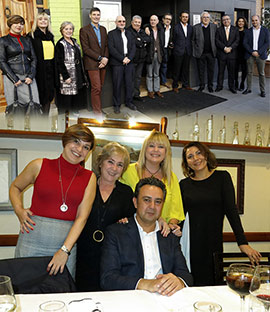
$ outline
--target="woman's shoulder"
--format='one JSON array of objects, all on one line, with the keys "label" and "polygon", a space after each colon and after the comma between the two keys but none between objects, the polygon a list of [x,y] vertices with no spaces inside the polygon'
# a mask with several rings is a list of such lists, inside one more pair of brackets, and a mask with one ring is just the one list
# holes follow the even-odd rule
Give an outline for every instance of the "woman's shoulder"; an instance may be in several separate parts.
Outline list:
[{"label": "woman's shoulder", "polygon": [[130,186],[121,182],[117,180],[116,183],[116,187],[117,191],[121,192],[126,193],[128,192],[133,193],[133,192]]}]

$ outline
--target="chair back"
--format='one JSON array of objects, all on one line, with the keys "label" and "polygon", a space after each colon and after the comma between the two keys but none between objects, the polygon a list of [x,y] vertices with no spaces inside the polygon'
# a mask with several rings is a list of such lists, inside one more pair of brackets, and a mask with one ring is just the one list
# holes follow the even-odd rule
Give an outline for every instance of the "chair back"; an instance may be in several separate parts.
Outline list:
[{"label": "chair back", "polygon": [[[239,252],[226,252],[224,253],[220,252],[216,252],[213,254],[214,262],[214,271],[215,285],[225,285],[226,283],[226,273],[229,266],[233,263],[239,263],[252,264],[246,254]],[[268,252],[260,252],[262,256],[260,263],[262,265],[270,265],[270,253]]]},{"label": "chair back", "polygon": [[13,287],[15,294],[30,294],[51,293],[70,292],[77,291],[73,280],[67,268],[65,267],[64,271],[61,275],[60,271],[57,275],[50,275],[47,271],[47,267],[52,257],[51,256],[47,257],[27,257],[8,259],[0,260],[0,275],[6,275],[10,277],[12,282]]}]

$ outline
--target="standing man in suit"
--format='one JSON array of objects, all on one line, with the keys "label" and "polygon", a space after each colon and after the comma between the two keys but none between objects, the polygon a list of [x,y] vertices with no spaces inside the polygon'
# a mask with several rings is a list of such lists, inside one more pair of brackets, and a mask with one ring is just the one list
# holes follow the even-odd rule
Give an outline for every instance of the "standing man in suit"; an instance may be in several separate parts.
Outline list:
[{"label": "standing man in suit", "polygon": [[166,86],[164,87],[170,88],[170,87],[167,83],[167,75],[168,65],[171,54],[173,47],[173,42],[172,38],[173,30],[171,25],[172,21],[172,15],[171,13],[167,13],[163,16],[162,20],[162,24],[164,28],[165,39],[164,50],[164,54],[160,68],[160,80],[161,80],[160,84]]},{"label": "standing man in suit", "polygon": [[124,16],[117,16],[115,23],[116,23],[116,28],[108,33],[108,42],[110,58],[110,64],[112,69],[113,87],[113,99],[114,113],[118,114],[120,113],[121,99],[121,91],[123,80],[125,81],[125,102],[126,106],[132,110],[137,110],[137,107],[133,103],[133,97],[132,99],[133,91],[133,75],[134,67],[132,62],[136,52],[136,48],[135,41],[133,35],[129,32],[125,30],[126,20]]},{"label": "standing man in suit", "polygon": [[102,254],[101,263],[101,288],[108,290],[124,290],[133,289],[146,290],[170,296],[187,285],[192,285],[192,276],[188,271],[184,257],[181,251],[177,237],[173,233],[164,238],[160,232],[157,220],[160,217],[166,195],[166,188],[163,182],[155,178],[144,178],[137,183],[133,201],[137,211],[134,217],[129,218],[127,224],[114,224],[107,228]]},{"label": "standing man in suit", "polygon": [[259,75],[260,95],[261,97],[265,97],[265,75],[264,71],[265,67],[265,63],[267,58],[267,50],[269,47],[269,31],[264,27],[260,25],[260,19],[258,15],[254,15],[252,18],[252,23],[253,27],[252,27],[245,32],[243,43],[244,47],[246,50],[245,57],[247,60],[247,66],[248,70],[247,79],[247,89],[242,93],[245,94],[251,93],[253,69],[254,63],[255,61]]},{"label": "standing man in suit", "polygon": [[235,72],[235,64],[237,56],[237,47],[239,43],[239,32],[237,27],[231,25],[231,19],[229,15],[225,14],[222,18],[222,22],[223,26],[219,27],[216,32],[216,45],[217,49],[218,69],[218,76],[217,87],[215,91],[218,92],[223,89],[224,73],[227,65],[228,77],[228,83],[229,89],[233,94],[237,93],[234,82]]},{"label": "standing man in suit", "polygon": [[94,6],[90,11],[89,17],[91,21],[90,24],[80,29],[80,41],[82,46],[83,54],[84,66],[88,73],[89,78],[91,83],[91,102],[94,113],[98,115],[102,114],[101,96],[102,88],[104,83],[109,54],[108,50],[108,46],[107,33],[106,28],[99,24],[101,15],[100,9]]},{"label": "standing man in suit", "polygon": [[213,83],[215,63],[216,52],[216,48],[215,39],[217,26],[210,22],[210,14],[205,11],[201,13],[201,23],[197,24],[193,27],[192,46],[193,52],[193,56],[196,58],[199,76],[200,84],[198,91],[203,91],[205,87],[205,70],[207,67],[208,86],[208,90],[211,94],[213,91]]},{"label": "standing man in suit", "polygon": [[192,35],[192,26],[188,24],[189,14],[186,10],[180,13],[179,19],[180,17],[180,22],[175,26],[173,34],[173,42],[174,46],[173,53],[174,58],[173,83],[172,87],[174,92],[179,93],[178,86],[179,77],[182,83],[182,88],[189,90],[193,90],[189,86],[189,71],[190,59],[192,52],[192,45],[191,41]]}]

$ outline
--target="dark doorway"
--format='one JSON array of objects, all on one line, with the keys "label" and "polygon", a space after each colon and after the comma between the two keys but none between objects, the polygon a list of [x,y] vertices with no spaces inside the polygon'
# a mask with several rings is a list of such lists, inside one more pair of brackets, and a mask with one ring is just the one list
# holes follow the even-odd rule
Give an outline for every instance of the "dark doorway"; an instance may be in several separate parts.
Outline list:
[{"label": "dark doorway", "polygon": [[236,20],[240,17],[245,17],[248,22],[249,22],[249,10],[245,9],[241,9],[235,8],[234,15],[235,21],[236,23]]}]

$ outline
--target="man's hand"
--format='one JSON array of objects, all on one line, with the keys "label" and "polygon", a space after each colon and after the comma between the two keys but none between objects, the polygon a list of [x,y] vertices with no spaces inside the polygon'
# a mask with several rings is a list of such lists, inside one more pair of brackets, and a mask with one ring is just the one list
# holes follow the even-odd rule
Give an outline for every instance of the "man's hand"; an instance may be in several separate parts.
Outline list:
[{"label": "man's hand", "polygon": [[145,30],[146,35],[150,36],[151,32],[150,34],[150,30],[149,27],[146,27]]},{"label": "man's hand", "polygon": [[257,51],[253,51],[255,52],[252,52],[252,55],[255,57],[259,57],[259,53]]},{"label": "man's hand", "polygon": [[103,68],[107,65],[108,61],[108,58],[104,57],[102,57],[101,61],[99,63],[99,68]]},{"label": "man's hand", "polygon": [[232,48],[230,47],[225,47],[224,50],[225,53],[230,53],[232,50]]},{"label": "man's hand", "polygon": [[127,57],[126,56],[123,60],[123,65],[127,65],[130,61],[131,60]]}]

